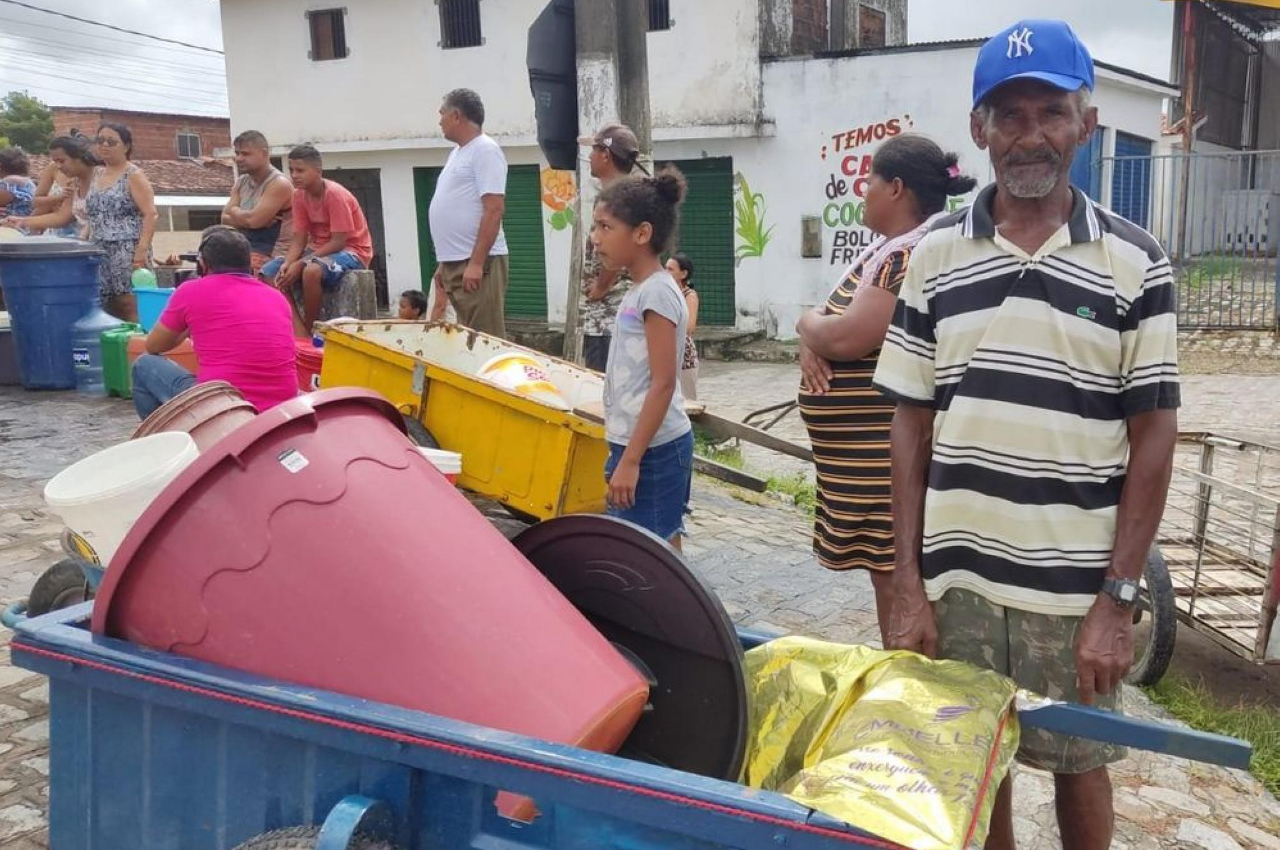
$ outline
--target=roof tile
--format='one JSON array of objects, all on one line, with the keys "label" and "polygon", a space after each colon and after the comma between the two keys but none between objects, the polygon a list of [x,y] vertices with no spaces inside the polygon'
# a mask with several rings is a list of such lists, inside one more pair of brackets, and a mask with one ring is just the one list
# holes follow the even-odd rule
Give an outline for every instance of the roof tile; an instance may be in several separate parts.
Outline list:
[{"label": "roof tile", "polygon": [[[233,169],[225,163],[215,160],[136,160],[136,164],[143,170],[159,195],[208,195],[225,196],[230,193],[233,182]],[[34,177],[44,168],[48,161],[47,155],[31,155],[29,173]]]}]

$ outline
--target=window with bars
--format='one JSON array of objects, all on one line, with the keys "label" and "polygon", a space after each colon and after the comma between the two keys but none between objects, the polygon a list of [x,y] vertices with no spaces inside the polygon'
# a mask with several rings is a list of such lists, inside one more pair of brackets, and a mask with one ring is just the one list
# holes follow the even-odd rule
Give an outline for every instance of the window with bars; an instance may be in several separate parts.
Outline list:
[{"label": "window with bars", "polygon": [[481,46],[484,42],[481,23],[480,0],[437,0],[440,13],[441,29],[441,48],[452,49]]},{"label": "window with bars", "polygon": [[662,31],[670,29],[672,23],[670,13],[670,0],[648,0],[649,21],[648,26],[648,31]]},{"label": "window with bars", "polygon": [[198,158],[202,156],[201,145],[201,138],[198,134],[190,133],[177,133],[176,140],[177,156],[180,158]]},{"label": "window with bars", "polygon": [[314,61],[325,61],[345,58],[348,54],[345,32],[345,7],[334,9],[307,11],[311,41],[310,59]]},{"label": "window with bars", "polygon": [[859,14],[859,48],[878,48],[886,46],[886,13],[865,5],[860,5]]}]

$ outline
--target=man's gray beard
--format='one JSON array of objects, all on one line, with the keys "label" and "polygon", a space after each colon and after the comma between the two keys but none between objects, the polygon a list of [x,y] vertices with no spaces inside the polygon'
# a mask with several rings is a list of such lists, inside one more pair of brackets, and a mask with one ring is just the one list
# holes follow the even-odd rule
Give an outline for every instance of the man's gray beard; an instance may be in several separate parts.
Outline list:
[{"label": "man's gray beard", "polygon": [[1020,199],[1037,199],[1045,197],[1052,192],[1059,182],[1061,175],[1054,173],[1038,179],[1031,179],[1006,173],[1000,177],[1000,182],[1011,195]]}]

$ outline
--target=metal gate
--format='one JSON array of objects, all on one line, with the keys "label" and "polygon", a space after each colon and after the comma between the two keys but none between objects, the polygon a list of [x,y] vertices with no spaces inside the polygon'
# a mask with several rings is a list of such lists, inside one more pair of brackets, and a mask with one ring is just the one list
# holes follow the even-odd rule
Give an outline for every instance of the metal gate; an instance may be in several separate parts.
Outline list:
[{"label": "metal gate", "polygon": [[731,158],[707,158],[695,160],[683,160],[672,163],[682,171],[688,183],[688,194],[683,208],[676,247],[689,256],[695,267],[694,280],[700,299],[699,325],[733,326],[735,322],[735,283],[733,167]]},{"label": "metal gate", "polygon": [[1155,155],[1120,155],[1097,160],[1104,195],[1102,204],[1151,231],[1166,249],[1173,262],[1178,290],[1179,323],[1182,328],[1277,330],[1277,296],[1280,286],[1277,250],[1280,245],[1280,151],[1237,152]]}]

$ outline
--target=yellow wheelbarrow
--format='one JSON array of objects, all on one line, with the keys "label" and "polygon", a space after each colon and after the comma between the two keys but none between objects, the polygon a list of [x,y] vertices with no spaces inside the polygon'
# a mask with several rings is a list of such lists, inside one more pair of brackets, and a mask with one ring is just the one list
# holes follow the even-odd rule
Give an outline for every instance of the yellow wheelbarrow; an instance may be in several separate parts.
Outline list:
[{"label": "yellow wheelbarrow", "polygon": [[[455,325],[396,321],[367,321],[320,325],[325,341],[321,387],[357,386],[377,391],[395,404],[419,436],[463,457],[458,486],[499,502],[518,515],[541,520],[573,513],[600,513],[605,510],[607,489],[604,474],[608,450],[602,425],[593,413],[601,408],[603,376],[520,346]],[[477,376],[482,367],[500,353],[519,352],[540,360],[565,401],[564,410]],[[424,435],[412,423],[420,423],[428,433]]]}]

